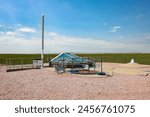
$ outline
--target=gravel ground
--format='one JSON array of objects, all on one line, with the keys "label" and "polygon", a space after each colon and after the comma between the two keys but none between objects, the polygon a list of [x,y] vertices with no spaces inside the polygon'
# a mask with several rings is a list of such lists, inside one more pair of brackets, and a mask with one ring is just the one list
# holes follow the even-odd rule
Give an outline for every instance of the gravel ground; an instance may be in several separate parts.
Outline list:
[{"label": "gravel ground", "polygon": [[[114,75],[111,77],[89,77],[76,75],[66,74],[57,74],[54,70],[53,68],[45,68],[43,69],[34,69],[26,70],[11,72],[5,72],[4,70],[0,69],[0,99],[3,100],[29,100],[27,99],[34,100],[32,99],[39,100],[39,99],[43,100],[47,99],[54,100],[63,99],[61,100],[70,99],[81,100],[81,99],[85,100],[98,99],[111,99],[115,100],[126,99],[124,100],[131,99],[150,99],[150,74],[147,76],[140,76],[136,74],[119,73],[114,71]],[[106,65],[110,66],[115,67],[119,70],[119,66],[124,67],[122,64],[106,63]],[[133,69],[137,69],[150,70],[150,66],[138,66],[136,67],[131,68]],[[129,67],[126,64],[125,68]]]}]

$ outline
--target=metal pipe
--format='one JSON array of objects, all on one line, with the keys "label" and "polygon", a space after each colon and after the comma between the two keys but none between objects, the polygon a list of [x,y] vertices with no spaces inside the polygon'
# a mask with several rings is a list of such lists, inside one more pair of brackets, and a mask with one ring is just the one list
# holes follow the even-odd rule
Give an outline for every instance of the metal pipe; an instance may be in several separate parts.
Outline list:
[{"label": "metal pipe", "polygon": [[41,68],[43,68],[44,64],[44,15],[42,13],[42,44],[41,57],[42,63]]}]

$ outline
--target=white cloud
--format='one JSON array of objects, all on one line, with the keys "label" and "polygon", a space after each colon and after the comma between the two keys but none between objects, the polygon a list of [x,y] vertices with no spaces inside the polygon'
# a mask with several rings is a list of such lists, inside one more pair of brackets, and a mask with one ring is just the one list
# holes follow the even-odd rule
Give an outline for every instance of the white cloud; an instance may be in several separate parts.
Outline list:
[{"label": "white cloud", "polygon": [[59,35],[55,32],[48,32],[47,34],[51,36],[56,36]]},{"label": "white cloud", "polygon": [[0,28],[1,30],[9,28],[7,26],[3,25],[0,24]]},{"label": "white cloud", "polygon": [[4,25],[0,24],[0,30],[2,31],[6,30],[4,31],[10,31],[15,30],[20,26],[16,25],[12,26],[8,25]]},{"label": "white cloud", "polygon": [[143,33],[144,39],[149,40],[150,40],[150,33],[145,33],[144,35]]},{"label": "white cloud", "polygon": [[9,31],[5,33],[7,34],[6,35],[10,36],[14,36],[18,33]]},{"label": "white cloud", "polygon": [[104,26],[108,24],[106,23],[103,24]]},{"label": "white cloud", "polygon": [[0,28],[2,28],[4,26],[0,24]]},{"label": "white cloud", "polygon": [[143,14],[138,14],[136,17],[136,19],[140,19],[143,18]]},{"label": "white cloud", "polygon": [[33,28],[29,27],[23,27],[16,30],[20,32],[31,33],[35,33],[37,31]]},{"label": "white cloud", "polygon": [[38,52],[38,48],[40,44],[40,40],[36,39],[38,38],[31,37],[31,39],[30,40],[26,39],[26,36],[21,35],[18,33],[15,34],[15,31],[14,33],[12,32],[6,32],[5,34],[1,35],[0,36],[0,53],[29,53]]},{"label": "white cloud", "polygon": [[20,25],[8,26],[4,26],[6,25],[2,26],[1,30],[3,30],[0,33],[0,53],[25,53],[32,52],[30,53],[37,52],[38,50],[38,48],[40,44],[40,40],[37,38],[39,38],[38,35],[40,34],[36,34],[37,36],[32,35],[28,33],[24,33],[24,32],[28,32],[32,33],[37,31],[34,28]]},{"label": "white cloud", "polygon": [[[47,38],[47,40],[45,40],[45,50],[48,52],[60,52],[64,51],[75,52],[84,52],[88,53],[103,52],[146,52],[150,51],[150,44],[144,43],[146,44],[137,43],[133,43],[135,44],[128,42],[130,41],[118,41],[110,40],[108,41],[100,39],[86,38],[82,38],[70,37],[62,35],[56,34],[58,35],[56,35],[52,37]],[[138,49],[141,48],[143,49]]]},{"label": "white cloud", "polygon": [[119,38],[124,38],[124,36],[120,35]]},{"label": "white cloud", "polygon": [[[78,52],[82,53],[82,52],[86,53],[111,52],[150,52],[150,43],[141,43],[135,42],[137,43],[132,43],[128,41],[117,41],[113,39],[108,41],[104,39],[99,39],[79,37],[68,36],[59,34],[55,32],[45,32],[45,53],[72,52]],[[40,53],[41,51],[41,34],[39,33],[31,34],[30,37],[28,33],[20,32],[16,30],[12,31],[9,31],[5,32],[1,31],[0,34],[0,53]],[[150,37],[148,34],[144,34],[146,35],[142,38],[148,39]],[[119,27],[120,26],[116,27],[118,29]]]},{"label": "white cloud", "polygon": [[0,35],[4,35],[4,32],[0,32]]},{"label": "white cloud", "polygon": [[111,27],[110,32],[116,32],[122,27],[120,26],[113,26],[115,27]]}]

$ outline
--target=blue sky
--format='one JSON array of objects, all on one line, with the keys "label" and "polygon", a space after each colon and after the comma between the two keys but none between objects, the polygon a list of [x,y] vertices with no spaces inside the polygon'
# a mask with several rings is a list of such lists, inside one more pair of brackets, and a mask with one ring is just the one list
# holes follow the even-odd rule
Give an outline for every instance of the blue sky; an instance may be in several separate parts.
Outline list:
[{"label": "blue sky", "polygon": [[113,52],[150,52],[150,6],[150,0],[0,0],[1,4],[0,9],[0,53],[40,53],[41,33],[41,14],[43,13],[45,16],[45,53],[52,53],[65,51],[70,52],[90,53]]}]

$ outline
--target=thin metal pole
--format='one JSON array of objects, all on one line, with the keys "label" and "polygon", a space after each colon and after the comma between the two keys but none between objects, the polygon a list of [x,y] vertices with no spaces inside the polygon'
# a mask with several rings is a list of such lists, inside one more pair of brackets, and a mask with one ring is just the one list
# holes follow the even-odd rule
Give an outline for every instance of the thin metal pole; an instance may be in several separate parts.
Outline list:
[{"label": "thin metal pole", "polygon": [[44,64],[44,15],[42,13],[42,46],[41,57],[42,63],[41,68],[43,68]]}]

